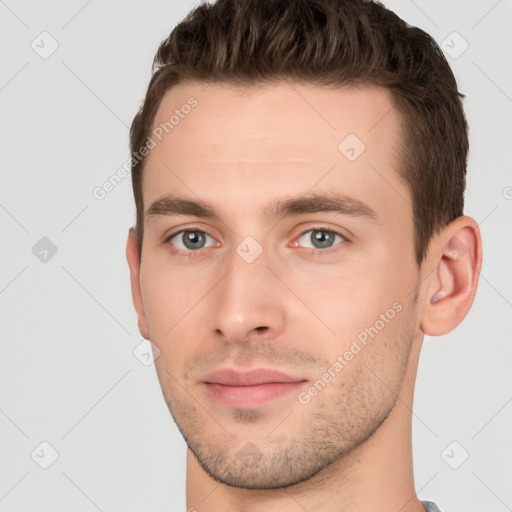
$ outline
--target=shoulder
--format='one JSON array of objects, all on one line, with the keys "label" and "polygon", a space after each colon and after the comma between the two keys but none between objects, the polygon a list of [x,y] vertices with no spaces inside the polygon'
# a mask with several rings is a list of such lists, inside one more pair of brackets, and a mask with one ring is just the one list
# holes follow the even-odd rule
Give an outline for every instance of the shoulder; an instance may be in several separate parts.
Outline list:
[{"label": "shoulder", "polygon": [[429,501],[422,501],[423,506],[426,508],[427,512],[442,512],[439,508],[436,503]]}]

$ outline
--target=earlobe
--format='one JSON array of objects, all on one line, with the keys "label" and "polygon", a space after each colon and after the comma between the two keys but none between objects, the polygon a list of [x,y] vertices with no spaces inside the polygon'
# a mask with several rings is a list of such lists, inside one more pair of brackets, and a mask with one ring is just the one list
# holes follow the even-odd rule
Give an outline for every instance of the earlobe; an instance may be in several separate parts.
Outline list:
[{"label": "earlobe", "polygon": [[482,248],[479,230],[475,220],[469,217],[463,216],[450,223],[436,240],[429,252],[428,261],[438,262],[425,283],[426,296],[421,323],[422,332],[431,336],[438,336],[449,332],[459,325],[470,310],[475,296],[482,259]]},{"label": "earlobe", "polygon": [[130,228],[127,240],[126,251],[126,255],[130,271],[130,275],[132,298],[138,320],[138,326],[141,336],[146,339],[149,339],[149,333],[143,305],[140,283],[140,265],[138,253],[138,248],[136,234],[134,228]]}]

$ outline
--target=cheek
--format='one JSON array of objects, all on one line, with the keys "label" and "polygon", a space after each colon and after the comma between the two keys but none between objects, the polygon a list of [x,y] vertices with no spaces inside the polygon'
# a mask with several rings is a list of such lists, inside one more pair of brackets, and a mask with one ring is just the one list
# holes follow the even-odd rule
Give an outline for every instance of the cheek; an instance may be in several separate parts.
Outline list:
[{"label": "cheek", "polygon": [[[398,272],[396,266],[382,256],[370,262],[352,261],[350,265],[334,268],[330,271],[313,272],[309,278],[302,274],[302,278],[294,280],[294,292],[309,307],[297,309],[296,325],[315,333],[319,342],[315,350],[323,352],[325,357],[333,361],[347,350],[358,350],[352,345],[355,339],[363,348],[365,342],[383,350],[397,341],[403,324],[404,310],[411,298],[407,295],[410,291],[412,280],[405,272]],[[365,359],[358,356],[359,361]]]},{"label": "cheek", "polygon": [[201,295],[200,291],[186,284],[177,274],[151,264],[148,257],[146,269],[141,269],[141,288],[145,315],[151,341],[159,348],[160,354],[155,360],[155,364],[162,386],[166,389],[174,389],[183,379],[183,370],[190,355],[188,351],[193,350],[191,341],[199,337],[193,331],[195,326],[188,321],[188,314]]},{"label": "cheek", "polygon": [[201,294],[199,287],[182,278],[170,265],[164,265],[149,256],[143,263],[141,268],[140,281],[141,291],[145,314],[149,329],[154,339],[158,340],[171,337],[175,326],[191,307],[192,304],[200,298]]},{"label": "cheek", "polygon": [[345,267],[341,265],[336,269],[333,265],[330,271],[323,269],[317,272],[312,269],[310,276],[292,279],[291,272],[288,281],[293,283],[293,290],[297,296],[311,311],[304,320],[309,317],[312,321],[316,321],[314,313],[337,335],[352,334],[375,322],[381,314],[391,307],[400,295],[399,284],[390,274],[389,268],[386,273],[370,265],[365,265]]}]

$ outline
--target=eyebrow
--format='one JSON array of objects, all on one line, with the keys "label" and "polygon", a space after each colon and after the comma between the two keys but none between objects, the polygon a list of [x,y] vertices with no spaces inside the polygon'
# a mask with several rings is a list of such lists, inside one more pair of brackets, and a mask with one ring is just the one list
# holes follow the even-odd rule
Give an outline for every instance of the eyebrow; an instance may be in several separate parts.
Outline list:
[{"label": "eyebrow", "polygon": [[[332,192],[325,194],[319,194],[309,193],[295,197],[287,197],[274,200],[263,208],[263,216],[270,221],[285,217],[294,216],[310,213],[336,213],[347,216],[365,218],[374,222],[378,222],[378,217],[374,210],[362,201],[342,194]],[[154,217],[163,216],[185,215],[220,220],[219,216],[212,205],[201,200],[194,200],[183,197],[171,195],[166,195],[154,201],[148,209],[145,215],[146,220],[150,220]]]}]

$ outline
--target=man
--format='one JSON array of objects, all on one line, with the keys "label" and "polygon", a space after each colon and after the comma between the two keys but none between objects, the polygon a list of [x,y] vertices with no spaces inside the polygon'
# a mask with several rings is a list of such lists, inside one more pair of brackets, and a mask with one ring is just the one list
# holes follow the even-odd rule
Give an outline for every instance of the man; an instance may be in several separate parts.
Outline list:
[{"label": "man", "polygon": [[219,0],[214,4],[201,4],[182,21],[159,47],[145,100],[131,128],[132,175],[138,221],[128,235],[127,254],[139,331],[161,352],[155,362],[165,401],[187,444],[187,508],[201,512],[252,511],[358,511],[403,512],[440,510],[434,502],[420,502],[415,493],[411,449],[411,419],[416,372],[424,334],[437,337],[454,329],[468,313],[474,298],[483,254],[477,222],[462,213],[468,148],[467,127],[455,79],[437,44],[424,32],[408,25],[377,2],[346,0]]}]

